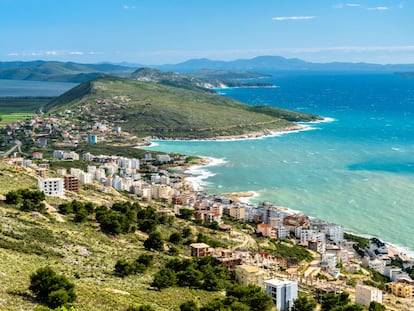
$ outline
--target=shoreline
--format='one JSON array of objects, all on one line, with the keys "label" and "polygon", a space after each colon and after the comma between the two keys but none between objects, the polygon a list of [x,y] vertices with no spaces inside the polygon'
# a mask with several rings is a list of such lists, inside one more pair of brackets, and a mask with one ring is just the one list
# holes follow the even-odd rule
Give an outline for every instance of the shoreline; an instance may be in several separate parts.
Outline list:
[{"label": "shoreline", "polygon": [[[186,142],[190,141],[213,142],[226,142],[248,140],[262,139],[279,136],[291,133],[295,133],[312,130],[317,130],[317,127],[311,127],[315,124],[337,122],[335,118],[323,117],[323,119],[314,121],[296,123],[296,126],[291,127],[278,131],[253,132],[248,134],[227,136],[221,136],[210,139],[154,139],[148,138],[145,142],[147,147],[154,147],[158,145],[156,141],[179,141]],[[199,191],[209,184],[206,180],[211,177],[216,175],[205,168],[213,166],[218,166],[226,163],[225,158],[217,158],[202,156],[197,156],[201,159],[200,163],[187,166],[184,171],[184,181],[191,187],[192,191]],[[253,205],[250,201],[261,196],[256,191],[246,190],[244,191],[229,193],[221,193],[220,195],[233,198],[239,202],[245,204]],[[377,238],[385,243],[392,253],[398,253],[400,257],[409,257],[412,261],[414,258],[414,250],[384,240],[379,237]],[[372,238],[377,236],[347,230],[347,228],[343,228],[345,232],[367,238]],[[300,213],[305,214],[301,211],[286,207],[280,207],[294,214]]]},{"label": "shoreline", "polygon": [[[216,175],[204,168],[215,166],[219,166],[226,163],[226,159],[220,158],[207,157],[201,156],[201,163],[189,166],[184,172],[184,181],[191,187],[192,191],[204,191],[204,186],[209,184],[203,180]],[[344,227],[344,232],[358,236],[370,239],[375,237],[385,243],[391,255],[398,256],[402,259],[410,260],[414,260],[414,251],[406,247],[392,243],[374,235],[359,233],[360,232],[351,231]],[[258,192],[251,190],[242,191],[218,194],[229,198],[235,202],[248,205],[254,205],[250,200],[261,197]],[[293,209],[289,207],[277,206],[278,208],[283,209],[292,214],[302,214],[312,218],[323,220],[323,218],[319,218],[307,215],[301,211]]]},{"label": "shoreline", "polygon": [[322,119],[313,121],[303,122],[298,122],[291,126],[278,130],[265,130],[235,135],[221,136],[217,136],[215,137],[202,139],[202,138],[193,139],[179,138],[172,138],[168,139],[155,137],[147,137],[143,138],[143,142],[135,146],[138,148],[143,146],[148,147],[154,147],[158,145],[157,142],[158,141],[196,142],[224,142],[233,141],[248,140],[263,139],[272,137],[276,137],[287,134],[292,133],[296,133],[313,130],[319,129],[311,126],[315,124],[336,122],[336,119],[328,117],[322,117]]}]

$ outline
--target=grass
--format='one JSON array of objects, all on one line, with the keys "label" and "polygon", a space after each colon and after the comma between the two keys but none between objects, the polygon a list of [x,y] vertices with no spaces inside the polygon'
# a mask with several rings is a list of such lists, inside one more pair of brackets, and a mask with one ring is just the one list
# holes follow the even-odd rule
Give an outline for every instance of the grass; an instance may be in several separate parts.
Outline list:
[{"label": "grass", "polygon": [[12,190],[16,190],[22,188],[37,189],[37,181],[35,178],[28,175],[22,171],[16,169],[12,167],[6,165],[0,162],[0,194],[5,194]]},{"label": "grass", "polygon": [[0,127],[4,126],[11,122],[25,119],[31,117],[35,113],[43,106],[50,102],[52,98],[50,97],[0,97]]}]

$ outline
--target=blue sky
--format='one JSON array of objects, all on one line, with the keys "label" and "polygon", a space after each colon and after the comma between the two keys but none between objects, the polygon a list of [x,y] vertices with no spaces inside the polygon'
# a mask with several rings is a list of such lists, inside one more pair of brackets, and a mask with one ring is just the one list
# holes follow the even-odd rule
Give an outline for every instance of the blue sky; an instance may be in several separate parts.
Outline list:
[{"label": "blue sky", "polygon": [[0,61],[43,59],[92,63],[105,61],[150,64],[176,63],[193,58],[206,58],[224,60],[250,58],[261,55],[277,55],[317,62],[342,61],[384,63],[414,63],[414,1],[370,0],[331,1],[327,0],[109,0],[0,0]]}]

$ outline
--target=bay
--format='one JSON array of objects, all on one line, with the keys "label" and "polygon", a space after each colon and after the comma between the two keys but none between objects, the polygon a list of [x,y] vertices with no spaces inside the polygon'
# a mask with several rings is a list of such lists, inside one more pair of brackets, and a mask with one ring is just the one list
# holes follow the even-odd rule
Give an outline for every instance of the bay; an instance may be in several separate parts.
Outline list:
[{"label": "bay", "polygon": [[59,82],[37,81],[16,80],[12,80],[0,79],[0,97],[24,97],[28,96],[33,97],[51,97],[58,96],[77,85],[77,83]]},{"label": "bay", "polygon": [[260,80],[276,84],[278,88],[222,89],[221,94],[252,105],[267,105],[317,114],[334,119],[330,122],[309,125],[312,130],[253,140],[225,141],[158,141],[149,149],[224,159],[221,165],[207,167],[209,177],[204,180],[204,188],[213,193],[245,191],[255,191],[259,195],[252,201],[268,201],[303,212],[308,215],[320,218],[343,225],[348,231],[377,237],[404,248],[411,253],[414,249],[414,130],[414,79],[407,79],[394,74],[374,73],[273,73],[272,78]]}]

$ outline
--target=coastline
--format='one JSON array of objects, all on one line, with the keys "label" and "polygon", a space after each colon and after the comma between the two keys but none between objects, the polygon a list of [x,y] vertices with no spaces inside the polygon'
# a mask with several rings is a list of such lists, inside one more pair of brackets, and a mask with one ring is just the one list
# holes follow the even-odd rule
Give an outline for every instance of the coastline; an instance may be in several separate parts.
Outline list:
[{"label": "coastline", "polygon": [[[202,162],[187,167],[184,172],[184,182],[190,187],[192,191],[200,191],[205,190],[204,186],[208,186],[208,182],[204,180],[216,175],[205,168],[213,166],[219,166],[225,164],[226,160],[222,158],[217,158],[200,156]],[[358,236],[370,239],[376,237],[386,244],[390,256],[398,256],[402,259],[407,260],[414,260],[414,250],[384,240],[380,237],[348,230],[347,228],[343,228],[345,232]],[[250,190],[227,193],[221,193],[220,195],[227,197],[235,202],[248,205],[254,205],[250,200],[261,197],[258,192]],[[277,206],[278,208],[283,209],[289,213],[294,214],[306,214],[299,210],[296,210],[289,207]]]},{"label": "coastline", "polygon": [[201,139],[203,138],[193,139],[180,138],[172,139],[168,139],[156,137],[147,137],[143,138],[143,142],[135,146],[138,148],[143,146],[148,147],[154,147],[158,145],[156,141],[181,141],[185,142],[198,141],[196,142],[203,141],[209,142],[213,141],[224,142],[230,141],[249,140],[262,139],[272,137],[277,137],[285,134],[302,132],[303,131],[315,130],[319,129],[311,126],[315,124],[335,122],[336,119],[328,117],[322,117],[322,119],[313,121],[305,122],[298,122],[291,126],[278,130],[266,130],[255,132],[250,132],[242,134],[236,135],[222,136],[218,136],[211,138]]},{"label": "coastline", "polygon": [[[291,133],[295,133],[312,130],[317,130],[318,128],[311,125],[323,123],[337,122],[335,118],[324,117],[323,119],[314,121],[296,123],[296,125],[279,131],[270,131],[254,132],[242,135],[222,136],[209,139],[173,139],[171,140],[184,142],[193,141],[212,141],[221,142],[262,139],[279,136]],[[215,176],[215,174],[208,170],[208,167],[222,165],[226,163],[226,159],[200,156],[201,162],[196,164],[187,166],[184,172],[184,180],[190,188],[194,191],[204,190],[206,186],[210,183],[207,181],[209,177]],[[393,254],[398,253],[401,258],[408,257],[414,260],[414,250],[386,241],[381,238],[374,235],[369,235],[348,230],[346,227],[343,231],[359,236],[369,238],[377,237],[384,242]],[[224,193],[220,194],[243,204],[252,204],[251,199],[256,199],[261,195],[254,191],[246,190],[241,192],[229,193]],[[157,146],[157,141],[168,141],[168,139],[160,139],[148,138],[145,140],[146,146],[150,147]],[[302,213],[301,211],[286,207],[279,207],[285,209],[293,214]]]}]

